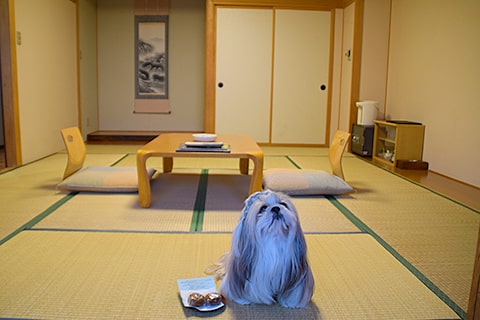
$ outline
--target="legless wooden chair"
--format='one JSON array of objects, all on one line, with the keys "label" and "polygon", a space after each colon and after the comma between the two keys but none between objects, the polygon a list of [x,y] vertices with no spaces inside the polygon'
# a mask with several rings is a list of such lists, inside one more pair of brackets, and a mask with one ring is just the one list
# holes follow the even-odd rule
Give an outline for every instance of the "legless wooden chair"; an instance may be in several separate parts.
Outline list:
[{"label": "legless wooden chair", "polygon": [[[137,167],[125,167],[95,166],[83,167],[86,156],[86,147],[82,136],[78,127],[71,127],[60,130],[67,152],[67,162],[63,176],[63,181],[56,187],[61,190],[72,191],[107,192],[134,192],[138,191]],[[156,171],[151,167],[147,169],[150,179]]]},{"label": "legless wooden chair", "polygon": [[329,158],[331,169],[333,174],[345,180],[343,171],[342,162],[342,158],[345,150],[348,144],[351,135],[350,133],[338,130],[335,134],[329,148]]},{"label": "legless wooden chair", "polygon": [[83,138],[78,127],[69,127],[61,130],[61,134],[67,151],[68,157],[66,166],[64,172],[63,179],[65,179],[82,168],[86,157],[86,147],[84,143]]},{"label": "legless wooden chair", "polygon": [[264,170],[263,183],[264,189],[269,189],[286,193],[290,195],[334,195],[347,193],[353,191],[353,188],[345,182],[342,164],[342,158],[350,139],[351,134],[343,131],[337,131],[334,136],[330,145],[328,154],[331,170],[331,174],[323,170],[298,169],[284,168],[273,168]]}]

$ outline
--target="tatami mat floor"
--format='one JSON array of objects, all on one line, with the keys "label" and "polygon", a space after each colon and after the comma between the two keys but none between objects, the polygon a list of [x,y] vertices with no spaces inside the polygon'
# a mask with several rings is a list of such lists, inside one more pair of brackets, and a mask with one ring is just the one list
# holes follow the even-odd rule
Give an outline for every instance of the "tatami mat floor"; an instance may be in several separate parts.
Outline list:
[{"label": "tatami mat floor", "polygon": [[[60,181],[66,159],[63,151],[51,156],[0,175],[0,307],[0,317],[13,318],[84,319],[114,318],[163,319],[198,318],[206,315],[181,306],[176,285],[176,279],[204,276],[203,270],[229,248],[231,233],[236,224],[248,191],[249,177],[238,175],[237,164],[234,160],[194,159],[177,159],[173,174],[161,175],[152,182],[152,208],[139,208],[137,193],[109,194],[87,193],[71,194],[57,191],[54,186]],[[230,302],[223,310],[207,315],[223,319],[465,319],[480,213],[348,154],[343,159],[346,179],[355,189],[354,193],[342,196],[293,197],[308,243],[308,251],[316,282],[316,289],[312,302],[306,309],[292,310],[274,306],[240,306]],[[265,147],[265,167],[328,168],[327,150],[322,148],[299,148]],[[137,145],[89,145],[86,165],[105,165],[134,166]],[[159,158],[151,158],[147,164],[160,170],[162,164]],[[199,188],[206,188],[205,199],[196,203]],[[204,185],[200,182],[202,174],[208,176]]]}]

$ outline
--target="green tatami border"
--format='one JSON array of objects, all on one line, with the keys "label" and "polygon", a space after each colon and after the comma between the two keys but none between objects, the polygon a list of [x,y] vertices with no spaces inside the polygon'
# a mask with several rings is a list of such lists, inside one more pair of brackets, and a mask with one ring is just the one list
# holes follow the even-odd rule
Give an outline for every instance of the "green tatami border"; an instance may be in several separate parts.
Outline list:
[{"label": "green tatami border", "polygon": [[456,313],[463,319],[466,319],[466,312],[445,293],[419,270],[414,266],[388,243],[343,205],[333,196],[330,195],[325,197],[343,214],[356,226],[362,231],[370,235],[416,277],[440,299],[445,303]]},{"label": "green tatami border", "polygon": [[[335,196],[327,195],[326,198],[348,219],[361,231],[370,235],[416,277],[440,299],[446,304],[463,319],[466,319],[466,312],[444,292],[406,259],[387,242],[374,231],[340,202]],[[369,162],[364,159],[362,160],[371,165],[393,174],[398,177],[416,185],[420,186],[426,190],[429,191],[477,213],[479,212],[444,195],[440,194],[429,188],[421,185],[394,172],[387,170]],[[296,162],[287,155],[284,156],[295,166],[299,169],[302,169]]]},{"label": "green tatami border", "polygon": [[190,232],[202,232],[203,228],[204,214],[206,198],[207,189],[208,185],[208,169],[202,169],[199,180],[196,198],[195,200],[190,229]]},{"label": "green tatami border", "polygon": [[52,205],[35,217],[20,227],[16,230],[0,240],[0,246],[21,232],[30,229],[35,225],[48,216],[56,210],[65,203],[74,197],[79,192],[71,192],[65,196],[61,199],[57,201]]}]

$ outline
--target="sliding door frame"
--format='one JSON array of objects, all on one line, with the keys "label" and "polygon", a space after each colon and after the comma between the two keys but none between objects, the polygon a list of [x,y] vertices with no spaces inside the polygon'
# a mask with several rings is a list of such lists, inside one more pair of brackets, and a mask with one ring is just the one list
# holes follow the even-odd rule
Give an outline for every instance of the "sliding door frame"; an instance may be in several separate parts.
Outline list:
[{"label": "sliding door frame", "polygon": [[0,63],[2,90],[2,102],[5,146],[6,166],[7,168],[19,166],[22,162],[19,123],[18,100],[17,71],[16,73],[16,39],[14,15],[14,0],[0,0]]},{"label": "sliding door frame", "polygon": [[[215,133],[215,92],[216,58],[215,45],[216,47],[216,8],[220,6],[257,7],[264,7],[305,10],[327,10],[343,9],[355,2],[355,15],[354,38],[352,62],[353,71],[351,82],[349,126],[350,129],[355,122],[357,117],[357,110],[355,103],[359,98],[361,54],[364,0],[260,0],[256,1],[246,0],[206,0],[206,21],[205,68],[204,131],[206,132]],[[328,119],[327,123],[331,123]]]}]

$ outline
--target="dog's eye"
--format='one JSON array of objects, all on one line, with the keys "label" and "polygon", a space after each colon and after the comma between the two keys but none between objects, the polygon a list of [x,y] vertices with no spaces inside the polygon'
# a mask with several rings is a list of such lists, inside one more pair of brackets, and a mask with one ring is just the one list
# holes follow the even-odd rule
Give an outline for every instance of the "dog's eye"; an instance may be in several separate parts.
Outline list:
[{"label": "dog's eye", "polygon": [[267,206],[265,205],[261,207],[258,214],[260,217],[264,212],[265,214],[265,212],[267,208]]},{"label": "dog's eye", "polygon": [[279,203],[285,207],[285,208],[289,209],[288,205],[284,202]]}]

